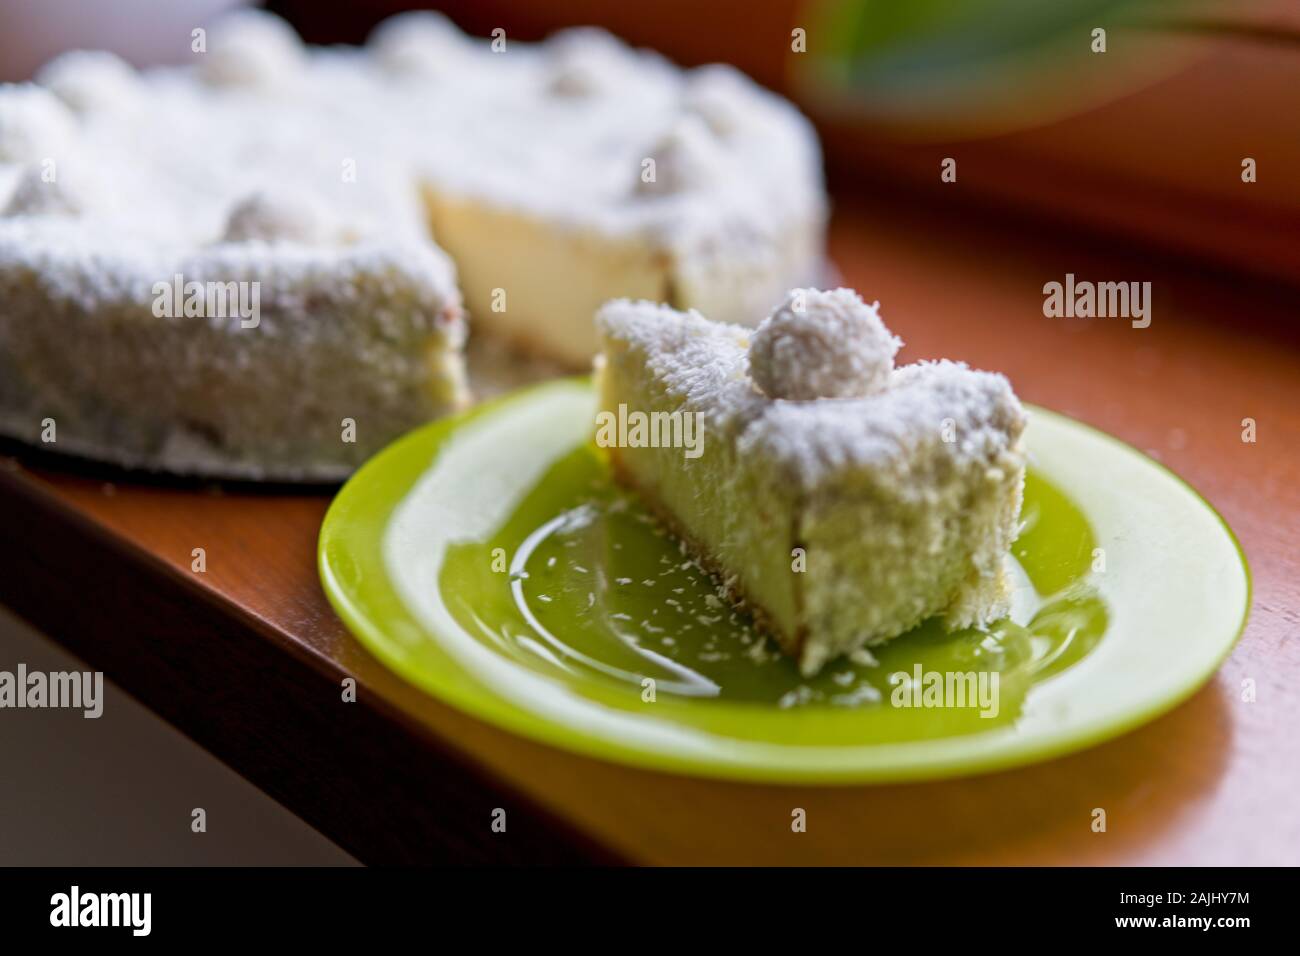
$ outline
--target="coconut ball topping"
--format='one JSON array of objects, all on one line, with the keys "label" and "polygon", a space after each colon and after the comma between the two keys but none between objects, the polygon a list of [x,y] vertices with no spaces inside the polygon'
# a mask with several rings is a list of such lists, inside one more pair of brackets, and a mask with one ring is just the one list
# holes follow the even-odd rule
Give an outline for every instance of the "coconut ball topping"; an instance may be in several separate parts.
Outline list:
[{"label": "coconut ball topping", "polygon": [[640,194],[650,196],[675,195],[707,188],[718,181],[725,167],[725,157],[722,148],[711,130],[701,118],[688,115],[680,119],[655,145],[648,158],[653,164],[643,163],[637,189]]},{"label": "coconut ball topping", "polygon": [[36,81],[49,90],[76,112],[83,113],[129,105],[138,98],[140,81],[134,68],[117,55],[106,51],[73,50],[62,54],[51,61],[36,74]]},{"label": "coconut ball topping", "polygon": [[199,73],[203,80],[214,86],[265,88],[279,85],[298,76],[306,59],[306,52],[299,37],[292,27],[279,17],[254,10],[243,10],[224,17],[208,39],[206,52],[200,54]]},{"label": "coconut ball topping", "polygon": [[46,89],[28,84],[0,87],[0,163],[17,163],[38,162],[50,158],[61,158],[76,134],[76,119],[64,103]]},{"label": "coconut ball topping", "polygon": [[413,11],[388,18],[378,25],[367,40],[367,46],[371,49],[382,68],[396,75],[431,77],[443,72],[455,69],[468,52],[468,41],[454,23],[442,14],[426,11]]},{"label": "coconut ball topping", "polygon": [[631,54],[623,44],[603,31],[592,28],[572,28],[560,32],[551,37],[545,47],[549,56],[549,77],[546,83],[548,91],[557,96],[577,98],[595,96],[615,86],[627,71],[627,62]]},{"label": "coconut ball topping", "polygon": [[860,398],[882,390],[887,386],[901,341],[890,333],[878,315],[878,303],[866,304],[855,291],[843,288],[830,291],[797,288],[751,335],[748,353],[751,379],[768,398],[807,401],[823,398]]},{"label": "coconut ball topping", "polygon": [[228,217],[224,238],[228,242],[264,241],[268,242],[283,241],[307,244],[319,244],[329,239],[332,231],[328,223],[326,213],[315,201],[304,195],[271,194],[263,191],[255,193],[236,204]]}]

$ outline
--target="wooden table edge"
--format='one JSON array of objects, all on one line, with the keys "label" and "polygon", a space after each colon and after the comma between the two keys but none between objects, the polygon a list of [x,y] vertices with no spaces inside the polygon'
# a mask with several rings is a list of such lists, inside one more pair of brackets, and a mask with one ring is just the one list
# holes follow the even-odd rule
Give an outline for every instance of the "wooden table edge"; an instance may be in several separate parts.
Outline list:
[{"label": "wooden table edge", "polygon": [[[364,863],[397,865],[431,863],[615,864],[629,862],[452,749],[427,728],[375,695],[360,695],[356,703],[341,704],[341,681],[349,675],[333,662],[75,510],[16,468],[0,472],[0,538],[10,559],[0,579],[0,601],[53,640],[104,674],[162,718]],[[195,653],[204,643],[168,641],[180,629],[206,629],[219,642],[223,653]],[[508,808],[508,834],[494,833],[490,826],[495,807]],[[377,808],[383,808],[383,822],[364,827]],[[276,677],[273,682],[248,679],[253,675]]]}]

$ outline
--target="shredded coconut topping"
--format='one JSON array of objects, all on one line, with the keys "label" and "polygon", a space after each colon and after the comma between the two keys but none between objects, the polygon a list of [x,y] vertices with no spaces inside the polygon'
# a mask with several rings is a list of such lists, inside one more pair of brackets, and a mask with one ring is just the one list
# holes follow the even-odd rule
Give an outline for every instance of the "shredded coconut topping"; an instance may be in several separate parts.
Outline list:
[{"label": "shredded coconut topping", "polygon": [[760,454],[780,468],[795,487],[810,491],[843,470],[867,466],[896,480],[901,487],[910,486],[905,471],[921,446],[948,459],[957,469],[982,467],[994,453],[1013,444],[1026,423],[1023,410],[1005,377],[947,360],[910,364],[891,371],[884,389],[862,397],[800,401],[774,399],[758,392],[748,374],[747,351],[754,330],[706,319],[696,311],[680,312],[658,304],[617,300],[604,306],[596,320],[604,338],[626,344],[640,356],[668,394],[680,400],[682,410],[701,413],[711,431],[733,442],[741,454]]},{"label": "shredded coconut topping", "polygon": [[[402,14],[379,25],[364,48],[306,48],[284,21],[257,11],[239,11],[215,23],[191,67],[150,69],[137,73],[96,53],[59,58],[42,76],[78,105],[81,120],[51,91],[37,86],[0,86],[0,208],[7,200],[21,164],[94,154],[124,215],[82,224],[110,248],[145,236],[169,247],[210,244],[222,238],[233,205],[260,188],[275,193],[291,187],[315,194],[357,236],[429,241],[420,188],[487,204],[598,237],[638,240],[671,255],[690,290],[722,289],[733,302],[771,275],[796,272],[800,263],[780,261],[782,236],[820,236],[825,206],[815,134],[794,108],[733,71],[715,67],[683,72],[652,52],[631,49],[606,33],[588,29],[563,31],[542,44],[513,43],[498,55],[438,14]],[[118,108],[131,84],[148,111]],[[656,159],[654,183],[639,183],[646,158]],[[691,104],[717,98],[717,116]],[[49,236],[50,245],[68,245],[70,237]],[[798,250],[811,261],[821,249]]]},{"label": "shredded coconut topping", "polygon": [[[778,282],[811,272],[821,263],[825,204],[816,134],[794,107],[737,75],[681,70],[656,54],[631,48],[598,31],[568,31],[540,44],[511,43],[501,54],[433,14],[402,16],[380,25],[365,48],[306,48],[288,25],[269,14],[243,10],[214,23],[188,65],[135,71],[103,54],[68,54],[40,74],[45,86],[0,84],[0,299],[26,306],[0,315],[0,338],[29,348],[35,359],[0,348],[0,405],[25,391],[10,369],[63,354],[44,337],[125,329],[130,338],[103,367],[175,368],[180,380],[245,361],[238,349],[285,334],[305,358],[338,344],[338,318],[359,303],[357,286],[366,285],[368,325],[408,322],[408,338],[435,322],[451,347],[463,337],[455,268],[436,245],[422,193],[530,218],[559,233],[637,245],[670,268],[679,293],[718,315],[725,307],[756,316]],[[153,312],[156,286],[182,275],[186,283],[261,282],[263,318],[256,335],[231,333],[237,324],[212,325],[217,345],[168,351],[144,324],[119,318],[141,314],[173,325]],[[388,335],[350,361],[376,390],[396,394],[392,366],[429,376],[429,357],[406,348],[405,338]],[[633,188],[650,146],[660,144],[652,202]],[[718,87],[719,115],[692,105],[688,91]],[[84,190],[75,164],[90,157],[104,187]],[[448,353],[438,374],[451,392],[460,355]],[[112,393],[125,375],[110,383],[85,382],[79,394]],[[424,406],[406,396],[383,407],[417,415]],[[50,388],[70,377],[61,367],[41,375]],[[245,425],[269,421],[263,408],[250,405]],[[301,391],[315,399],[328,375]],[[56,168],[48,183],[32,171]]]},{"label": "shredded coconut topping", "polygon": [[783,303],[755,330],[749,348],[750,373],[757,387],[770,398],[806,401],[821,398],[846,398],[863,397],[882,390],[890,382],[894,357],[902,343],[887,330],[878,314],[878,303],[867,304],[855,291],[843,288],[829,291],[794,289]]}]

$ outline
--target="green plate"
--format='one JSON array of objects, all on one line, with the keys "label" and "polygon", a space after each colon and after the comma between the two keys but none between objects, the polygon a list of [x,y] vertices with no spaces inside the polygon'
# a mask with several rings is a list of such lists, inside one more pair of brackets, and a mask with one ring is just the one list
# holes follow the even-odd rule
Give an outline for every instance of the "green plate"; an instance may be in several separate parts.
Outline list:
[{"label": "green plate", "polygon": [[1207,503],[1172,473],[1113,438],[1057,414],[1032,408],[1023,531],[1013,551],[1016,586],[1010,619],[986,630],[946,633],[932,621],[875,650],[875,660],[839,661],[807,680],[715,595],[712,583],[630,496],[613,486],[600,453],[590,442],[595,396],[585,379],[535,387],[417,430],[376,455],[344,486],[326,516],[318,547],[324,591],[348,626],[374,655],[412,684],[480,719],[557,747],[642,767],[758,781],[852,782],[934,778],[1003,768],[1070,752],[1119,734],[1175,706],[1208,680],[1240,634],[1250,599],[1245,561],[1229,529]]}]

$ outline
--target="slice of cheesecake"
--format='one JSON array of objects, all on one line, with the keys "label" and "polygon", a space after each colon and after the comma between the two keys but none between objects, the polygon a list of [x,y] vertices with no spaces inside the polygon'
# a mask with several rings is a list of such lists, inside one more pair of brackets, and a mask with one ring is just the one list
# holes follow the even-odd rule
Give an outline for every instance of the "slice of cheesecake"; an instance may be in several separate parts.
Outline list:
[{"label": "slice of cheesecake", "polygon": [[625,442],[608,448],[614,474],[648,503],[809,676],[834,657],[893,638],[937,614],[953,629],[983,624],[1006,614],[1008,591],[1004,562],[1016,533],[1024,480],[1023,409],[1004,377],[945,360],[893,367],[899,343],[855,292],[796,290],[756,331],[646,302],[613,301],[596,316],[604,350],[597,362],[601,410],[628,419],[634,414],[693,417],[703,447],[665,447],[628,431]]}]

